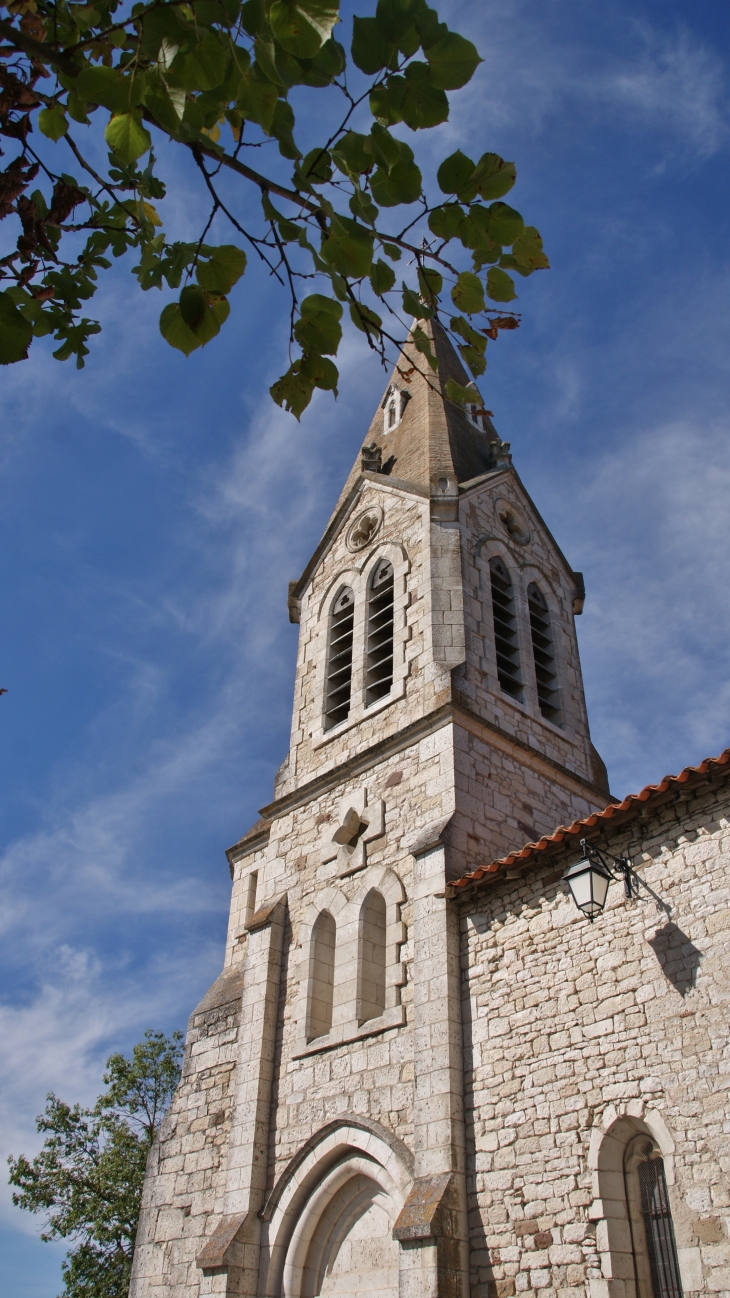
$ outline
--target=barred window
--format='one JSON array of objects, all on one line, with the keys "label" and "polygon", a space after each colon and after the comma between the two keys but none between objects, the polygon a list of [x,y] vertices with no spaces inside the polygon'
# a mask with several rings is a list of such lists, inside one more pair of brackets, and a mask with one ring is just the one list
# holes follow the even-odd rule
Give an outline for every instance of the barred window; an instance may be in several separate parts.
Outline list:
[{"label": "barred window", "polygon": [[534,582],[528,586],[528,603],[538,699],[541,713],[546,718],[556,724],[560,721],[555,663],[550,618],[547,602],[541,590]]},{"label": "barred window", "polygon": [[493,557],[489,562],[491,582],[492,603],[498,680],[503,691],[519,701],[523,698],[519,656],[519,650],[512,584],[510,576],[505,564],[499,557]]},{"label": "barred window", "polygon": [[350,710],[352,671],[354,600],[353,590],[346,588],[337,595],[332,607],[327,664],[325,711],[325,730],[330,729],[347,718]]},{"label": "barred window", "polygon": [[643,1221],[653,1298],[683,1298],[678,1259],[663,1160],[658,1157],[651,1157],[639,1163],[637,1169],[639,1184],[641,1217]]},{"label": "barred window", "polygon": [[392,564],[383,558],[376,566],[371,577],[368,602],[366,685],[366,706],[384,697],[390,692],[393,680],[394,630],[394,574]]}]

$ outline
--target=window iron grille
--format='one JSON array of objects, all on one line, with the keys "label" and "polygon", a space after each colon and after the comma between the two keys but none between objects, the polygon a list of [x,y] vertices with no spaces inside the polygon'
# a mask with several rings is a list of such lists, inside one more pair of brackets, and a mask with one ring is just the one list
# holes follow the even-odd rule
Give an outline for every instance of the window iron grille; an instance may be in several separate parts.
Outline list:
[{"label": "window iron grille", "polygon": [[368,604],[366,685],[366,707],[386,696],[391,690],[393,679],[394,629],[394,574],[392,565],[386,560],[381,560],[376,566],[371,579]]},{"label": "window iron grille", "polygon": [[503,692],[522,702],[522,684],[520,670],[518,637],[511,579],[504,563],[499,557],[490,559],[490,569],[492,602],[498,680]]},{"label": "window iron grille", "polygon": [[652,1286],[653,1298],[683,1298],[678,1259],[663,1161],[659,1158],[652,1158],[639,1163],[638,1170],[641,1208]]},{"label": "window iron grille", "polygon": [[539,707],[543,717],[559,725],[560,715],[558,704],[557,678],[548,605],[543,593],[534,582],[528,586],[528,604]]},{"label": "window iron grille", "polygon": [[354,611],[354,596],[351,588],[345,588],[337,597],[332,608],[327,666],[325,709],[325,730],[330,729],[346,719],[349,715],[351,695]]}]

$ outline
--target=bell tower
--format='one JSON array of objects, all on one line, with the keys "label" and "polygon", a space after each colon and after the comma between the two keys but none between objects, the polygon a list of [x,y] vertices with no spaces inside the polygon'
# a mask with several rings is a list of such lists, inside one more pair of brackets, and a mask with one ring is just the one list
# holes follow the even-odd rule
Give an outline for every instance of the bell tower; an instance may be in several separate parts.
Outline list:
[{"label": "bell tower", "polygon": [[260,820],[227,852],[233,883],[224,970],[190,1018],[183,1079],[149,1162],[131,1293],[134,1298],[188,1298],[215,1293],[251,1298],[380,1295],[384,1298],[468,1298],[469,1223],[466,1207],[459,924],[448,881],[607,803],[606,772],[590,741],[574,623],[583,601],[583,580],[569,565],[527,493],[474,388],[474,405],[465,410],[445,398],[446,379],[469,382],[444,332],[434,323],[429,328],[439,370],[423,378],[423,358],[408,344],[400,356],[320,544],[289,594],[290,617],[300,630],[290,748]]}]

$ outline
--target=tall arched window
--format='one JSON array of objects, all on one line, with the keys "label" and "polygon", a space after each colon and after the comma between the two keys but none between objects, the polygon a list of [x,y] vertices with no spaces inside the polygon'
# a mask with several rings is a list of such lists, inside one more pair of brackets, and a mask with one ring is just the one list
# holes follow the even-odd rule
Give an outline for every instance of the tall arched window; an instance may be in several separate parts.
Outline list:
[{"label": "tall arched window", "polygon": [[498,681],[502,690],[514,698],[522,701],[522,686],[519,657],[519,650],[513,593],[511,579],[505,564],[499,557],[494,557],[489,561]]},{"label": "tall arched window", "polygon": [[394,627],[394,574],[392,564],[385,558],[378,562],[371,577],[368,596],[366,690],[366,706],[386,696],[391,690],[393,679]]},{"label": "tall arched window", "polygon": [[307,1008],[306,1038],[310,1041],[328,1033],[332,1026],[336,929],[335,920],[327,910],[320,913],[314,925],[311,944]]},{"label": "tall arched window", "polygon": [[628,1144],[625,1157],[626,1190],[632,1238],[638,1298],[683,1298],[683,1294],[674,1231],[663,1159],[647,1135],[640,1135]]},{"label": "tall arched window", "polygon": [[359,1024],[381,1015],[385,1008],[386,940],[386,903],[381,893],[372,889],[364,900],[360,915],[359,949],[357,994],[357,1016]]},{"label": "tall arched window", "polygon": [[332,606],[327,663],[325,712],[325,729],[330,729],[349,716],[351,693],[354,608],[354,597],[351,588],[345,588],[337,596]]},{"label": "tall arched window", "polygon": [[547,602],[541,590],[534,582],[528,586],[528,603],[538,699],[542,715],[557,724],[560,719],[558,703],[557,680],[549,612]]}]

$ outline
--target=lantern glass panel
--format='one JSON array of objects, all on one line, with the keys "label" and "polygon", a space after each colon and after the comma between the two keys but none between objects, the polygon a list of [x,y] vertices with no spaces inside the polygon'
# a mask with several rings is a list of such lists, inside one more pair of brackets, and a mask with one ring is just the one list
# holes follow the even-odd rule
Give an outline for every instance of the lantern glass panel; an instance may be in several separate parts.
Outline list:
[{"label": "lantern glass panel", "polygon": [[564,877],[568,883],[576,905],[587,917],[592,918],[603,910],[606,900],[610,877],[602,867],[586,859],[570,867]]}]

